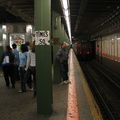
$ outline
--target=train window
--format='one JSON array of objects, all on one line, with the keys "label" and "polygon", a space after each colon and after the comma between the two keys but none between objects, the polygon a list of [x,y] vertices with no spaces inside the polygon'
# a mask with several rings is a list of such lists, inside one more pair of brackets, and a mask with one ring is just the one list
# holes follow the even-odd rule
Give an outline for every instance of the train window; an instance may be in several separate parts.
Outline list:
[{"label": "train window", "polygon": [[90,54],[90,52],[87,52],[87,54]]}]

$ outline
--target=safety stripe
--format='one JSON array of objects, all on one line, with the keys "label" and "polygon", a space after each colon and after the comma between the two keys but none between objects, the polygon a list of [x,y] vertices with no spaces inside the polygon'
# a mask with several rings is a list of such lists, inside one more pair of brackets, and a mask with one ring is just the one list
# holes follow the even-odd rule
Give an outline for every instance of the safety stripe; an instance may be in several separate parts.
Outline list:
[{"label": "safety stripe", "polygon": [[69,67],[70,72],[70,76],[69,77],[71,82],[68,87],[68,102],[67,115],[67,119],[65,120],[81,120],[79,119],[78,106],[77,98],[76,89],[75,80],[74,69],[73,62],[72,53],[71,51],[70,58],[70,64],[69,62],[70,66],[70,69]]}]

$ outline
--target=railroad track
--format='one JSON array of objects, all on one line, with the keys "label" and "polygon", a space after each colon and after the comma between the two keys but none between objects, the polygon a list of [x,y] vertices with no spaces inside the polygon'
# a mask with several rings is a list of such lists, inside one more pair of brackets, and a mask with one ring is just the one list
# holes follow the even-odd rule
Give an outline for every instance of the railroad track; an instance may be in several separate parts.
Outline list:
[{"label": "railroad track", "polygon": [[[80,64],[86,77],[91,90],[99,106],[104,119],[105,120],[120,120],[119,109],[120,109],[119,107],[120,105],[117,105],[117,102],[119,102],[120,103],[119,99],[117,100],[116,105],[114,99],[116,99],[120,97],[119,92],[117,94],[117,89],[118,91],[120,87],[118,83],[112,79],[113,78],[109,76],[109,75],[105,73],[105,69],[103,73],[103,69],[102,67],[102,71],[100,66],[95,64],[95,63],[93,64],[92,63],[88,64],[89,63],[83,63],[81,62]],[[119,77],[117,75],[117,81]],[[110,94],[112,95],[108,95],[108,93]],[[91,68],[91,64],[92,64],[92,67]],[[108,71],[107,72],[108,74]],[[107,79],[109,80],[106,80]],[[119,108],[116,108],[117,107]]]},{"label": "railroad track", "polygon": [[120,75],[113,71],[103,66],[95,61],[94,62],[90,62],[88,63],[103,75],[113,84],[119,89],[120,89]]}]

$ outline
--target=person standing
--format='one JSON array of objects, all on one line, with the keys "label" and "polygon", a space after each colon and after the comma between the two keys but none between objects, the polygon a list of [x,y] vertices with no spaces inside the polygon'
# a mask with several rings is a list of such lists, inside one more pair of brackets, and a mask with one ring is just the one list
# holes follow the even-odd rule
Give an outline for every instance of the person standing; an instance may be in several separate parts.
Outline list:
[{"label": "person standing", "polygon": [[20,63],[19,65],[20,69],[20,77],[21,91],[20,89],[19,93],[26,92],[26,88],[24,78],[26,65],[27,59],[27,53],[28,49],[26,44],[22,44],[20,50],[21,48],[21,52],[19,57]]},{"label": "person standing", "polygon": [[[30,90],[33,90],[32,85],[32,78],[31,74],[30,74],[27,72],[26,74],[28,73],[29,74],[29,78],[27,79],[26,83],[30,85],[31,85],[30,89],[31,88]],[[28,50],[28,54],[31,53],[31,43],[28,41],[27,40],[25,44],[27,45]],[[27,76],[28,76],[28,75],[27,75]]]},{"label": "person standing", "polygon": [[25,43],[27,46],[29,52],[31,49],[31,45],[29,41],[26,41]]},{"label": "person standing", "polygon": [[7,48],[6,49],[2,56],[1,63],[2,67],[5,80],[7,88],[8,87],[10,86],[9,78],[10,76],[12,87],[13,88],[15,88],[15,84],[14,73],[14,62],[15,58],[13,52],[12,54],[12,50],[9,45],[5,47]]},{"label": "person standing", "polygon": [[33,86],[34,90],[34,98],[36,95],[36,68],[35,70],[36,65],[35,52],[35,40],[32,45],[31,50],[32,51],[28,52],[27,60],[26,69],[28,71],[26,71],[24,79],[27,80],[29,79],[29,76],[33,75],[33,79],[34,87]]},{"label": "person standing", "polygon": [[61,76],[63,80],[62,83],[70,83],[70,81],[68,79],[68,52],[66,50],[66,43],[62,43],[61,46],[61,47],[57,53],[57,55],[56,55],[58,62],[59,60],[60,70]]},{"label": "person standing", "polygon": [[19,71],[18,67],[19,69],[19,52],[16,47],[18,46],[16,44],[12,44],[13,52],[15,57],[14,70],[15,70],[14,73],[15,80],[18,81],[20,80]]}]

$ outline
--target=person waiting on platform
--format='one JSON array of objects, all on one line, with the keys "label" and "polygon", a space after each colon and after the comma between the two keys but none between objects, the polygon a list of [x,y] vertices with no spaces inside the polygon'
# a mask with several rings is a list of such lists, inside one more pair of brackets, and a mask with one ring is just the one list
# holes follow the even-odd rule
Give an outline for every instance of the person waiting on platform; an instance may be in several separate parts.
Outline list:
[{"label": "person waiting on platform", "polygon": [[27,46],[29,52],[31,49],[31,45],[29,41],[26,41],[25,43]]},{"label": "person waiting on platform", "polygon": [[36,95],[36,68],[35,70],[36,65],[35,54],[35,41],[34,41],[31,48],[31,51],[28,52],[27,61],[26,67],[26,71],[25,75],[24,80],[28,80],[29,78],[29,76],[33,75],[34,89],[34,98]]},{"label": "person waiting on platform", "polygon": [[10,46],[8,46],[10,45],[6,46],[6,49],[2,56],[1,63],[2,67],[5,80],[6,84],[6,87],[9,87],[10,86],[9,77],[11,78],[12,89],[13,88],[15,88],[15,84],[14,73],[14,62],[15,58],[13,52],[12,54],[12,50]]},{"label": "person waiting on platform", "polygon": [[62,43],[61,46],[61,47],[57,53],[57,55],[56,55],[58,62],[59,60],[60,70],[61,76],[63,80],[61,83],[61,84],[64,83],[70,83],[70,81],[68,79],[68,52],[66,50],[66,43]]},{"label": "person waiting on platform", "polygon": [[[28,41],[25,42],[25,44],[27,45],[28,51],[28,55],[31,51],[31,43]],[[32,84],[32,76],[30,74],[29,77],[26,82],[28,84]],[[33,90],[32,88],[31,90]],[[27,76],[28,76],[28,75],[27,74]]]},{"label": "person waiting on platform", "polygon": [[[27,60],[27,56],[28,52],[27,54],[28,49],[26,44],[22,44],[21,47],[21,52],[19,57],[20,63],[19,65],[20,69],[20,77],[21,91],[20,89],[19,93],[26,92],[26,88],[24,79],[25,71]],[[32,87],[31,83],[29,84],[27,83],[29,88],[31,89]]]},{"label": "person waiting on platform", "polygon": [[14,73],[15,80],[18,81],[20,80],[19,71],[18,67],[19,69],[19,51],[17,49],[17,45],[16,44],[12,44],[13,52],[15,57],[14,70],[15,70]]}]

